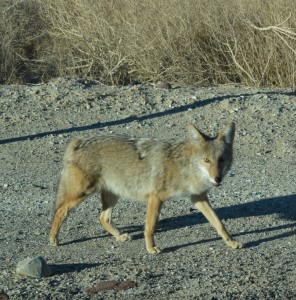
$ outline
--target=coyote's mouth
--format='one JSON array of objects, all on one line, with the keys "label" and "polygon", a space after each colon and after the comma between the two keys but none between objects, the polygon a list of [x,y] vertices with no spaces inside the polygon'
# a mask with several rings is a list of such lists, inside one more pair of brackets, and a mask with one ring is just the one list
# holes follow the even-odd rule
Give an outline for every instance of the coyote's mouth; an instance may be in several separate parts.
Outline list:
[{"label": "coyote's mouth", "polygon": [[218,187],[222,184],[220,183],[214,183],[212,184],[216,187]]}]

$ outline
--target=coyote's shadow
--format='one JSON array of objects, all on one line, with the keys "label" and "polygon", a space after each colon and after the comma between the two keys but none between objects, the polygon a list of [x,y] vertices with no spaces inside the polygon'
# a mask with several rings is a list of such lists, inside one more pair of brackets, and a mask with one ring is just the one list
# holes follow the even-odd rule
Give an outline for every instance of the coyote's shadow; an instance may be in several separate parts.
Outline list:
[{"label": "coyote's shadow", "polygon": [[102,264],[98,263],[76,263],[70,264],[70,263],[68,264],[51,264],[50,266],[52,271],[52,275],[69,273],[78,272],[88,269],[92,268],[97,267]]},{"label": "coyote's shadow", "polygon": [[[290,223],[278,226],[263,228],[259,228],[255,230],[249,231],[244,227],[245,231],[238,233],[234,233],[233,236],[237,236],[255,233],[266,232],[276,232],[285,229],[292,229],[284,233],[276,234],[271,237],[247,243],[244,247],[252,247],[260,244],[260,243],[269,241],[294,235],[296,234],[296,194],[271,198],[225,207],[215,209],[220,219],[235,219],[255,216],[272,215],[276,215],[281,218],[291,221]],[[163,232],[190,226],[195,226],[207,222],[204,216],[199,211],[195,211],[185,215],[167,218],[160,220],[157,227],[157,232]],[[127,232],[139,232],[134,235],[132,239],[138,239],[143,238],[143,226],[127,226],[129,227],[120,228]],[[174,247],[169,250],[175,250],[182,247],[212,241],[220,238],[216,237],[208,240],[204,240]]]}]

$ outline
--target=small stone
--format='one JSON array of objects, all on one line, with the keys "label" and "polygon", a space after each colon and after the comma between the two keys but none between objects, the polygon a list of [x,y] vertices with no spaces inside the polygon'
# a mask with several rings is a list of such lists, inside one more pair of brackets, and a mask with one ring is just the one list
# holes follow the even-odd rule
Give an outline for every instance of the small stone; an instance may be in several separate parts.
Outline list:
[{"label": "small stone", "polygon": [[158,82],[156,85],[157,88],[162,89],[171,89],[172,87],[170,83],[166,82]]},{"label": "small stone", "polygon": [[28,258],[18,263],[16,270],[16,273],[22,275],[36,278],[47,277],[51,275],[51,269],[46,262],[41,256],[37,256],[39,257]]}]

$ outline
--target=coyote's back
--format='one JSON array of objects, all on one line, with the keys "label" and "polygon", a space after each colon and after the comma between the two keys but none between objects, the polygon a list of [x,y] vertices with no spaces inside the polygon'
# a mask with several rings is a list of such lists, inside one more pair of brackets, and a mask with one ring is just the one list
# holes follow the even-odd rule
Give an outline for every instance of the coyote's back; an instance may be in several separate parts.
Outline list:
[{"label": "coyote's back", "polygon": [[121,136],[103,136],[82,140],[72,141],[67,147],[64,158],[64,166],[60,181],[57,203],[57,209],[50,234],[52,244],[58,244],[57,237],[60,226],[63,220],[67,215],[69,210],[80,203],[88,196],[95,192],[100,190],[103,207],[100,220],[104,228],[119,240],[125,240],[128,235],[121,235],[117,229],[111,225],[111,215],[112,209],[120,196],[132,199],[147,201],[148,205],[146,228],[146,245],[149,252],[158,252],[158,248],[154,246],[153,235],[161,205],[166,200],[172,197],[184,195],[192,196],[193,202],[205,197],[206,193],[211,187],[220,185],[223,177],[230,167],[232,160],[232,144],[234,136],[234,124],[232,123],[221,131],[217,137],[211,138],[198,131],[194,126],[189,126],[189,139],[175,142],[166,142],[148,139],[137,139]]},{"label": "coyote's back", "polygon": [[156,188],[158,177],[164,175],[164,162],[166,159],[166,148],[170,147],[168,144],[151,140],[140,139],[138,140],[127,137],[113,136],[107,137],[104,136],[85,140],[75,141],[69,144],[64,160],[64,170],[74,165],[79,168],[82,172],[95,186],[96,190],[107,190],[117,195],[137,200],[147,200],[151,191]]}]

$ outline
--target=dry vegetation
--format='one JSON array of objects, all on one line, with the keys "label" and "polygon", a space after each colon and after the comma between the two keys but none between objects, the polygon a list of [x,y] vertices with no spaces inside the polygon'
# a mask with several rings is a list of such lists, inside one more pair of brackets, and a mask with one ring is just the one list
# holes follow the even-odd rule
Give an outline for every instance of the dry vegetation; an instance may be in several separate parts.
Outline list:
[{"label": "dry vegetation", "polygon": [[108,84],[125,84],[135,80],[146,82],[155,82],[159,80],[182,84],[238,82],[251,85],[295,86],[296,58],[296,9],[295,0],[253,0],[247,1],[183,0],[154,1],[120,0],[103,1],[89,0],[0,0],[1,13],[0,18],[0,79],[1,83],[26,82],[36,82],[60,76],[87,76]]}]

